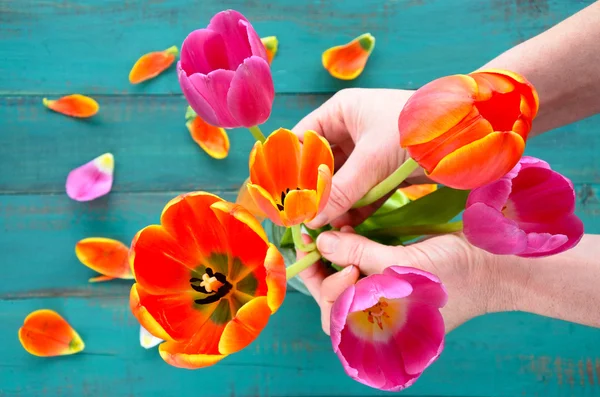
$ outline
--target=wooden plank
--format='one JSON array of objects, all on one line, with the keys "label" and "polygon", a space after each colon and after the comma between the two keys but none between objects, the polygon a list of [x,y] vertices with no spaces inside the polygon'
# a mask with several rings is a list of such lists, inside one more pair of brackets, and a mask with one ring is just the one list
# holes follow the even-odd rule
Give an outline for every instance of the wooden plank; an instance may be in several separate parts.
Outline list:
[{"label": "wooden plank", "polygon": [[[253,143],[251,135],[245,130],[230,130],[231,150],[228,158],[220,161],[209,158],[191,139],[184,122],[185,102],[182,96],[109,96],[100,98],[101,110],[97,117],[86,121],[71,119],[45,109],[41,104],[41,97],[0,97],[0,193],[63,193],[66,177],[70,170],[107,151],[114,153],[116,161],[114,192],[123,192],[210,189],[232,189],[240,185],[248,174],[247,167],[248,156]],[[600,158],[596,155],[600,149],[599,115],[533,139],[529,142],[527,153],[548,160],[556,170],[563,173],[577,183],[600,183]],[[264,128],[265,134],[281,126],[291,128],[299,120],[327,99],[329,95],[277,95],[272,116]]]},{"label": "wooden plank", "polygon": [[[20,1],[3,0],[0,6],[0,94],[30,93],[52,95],[76,92],[91,94],[154,93],[180,93],[174,69],[150,83],[133,87],[127,81],[129,70],[137,58],[144,53],[180,44],[190,31],[205,26],[214,13],[231,7],[245,13],[262,36],[277,35],[282,45],[272,68],[277,92],[334,92],[346,86],[415,88],[440,75],[471,71],[512,46],[537,34],[576,12],[594,1],[546,0],[515,1],[511,0],[416,0],[322,1],[217,0],[213,1],[175,0],[152,1],[142,0],[84,0],[75,2],[38,0]],[[368,30],[377,38],[377,45],[364,75],[354,82],[342,82],[331,78],[321,65],[321,53],[330,46],[341,44]]]}]

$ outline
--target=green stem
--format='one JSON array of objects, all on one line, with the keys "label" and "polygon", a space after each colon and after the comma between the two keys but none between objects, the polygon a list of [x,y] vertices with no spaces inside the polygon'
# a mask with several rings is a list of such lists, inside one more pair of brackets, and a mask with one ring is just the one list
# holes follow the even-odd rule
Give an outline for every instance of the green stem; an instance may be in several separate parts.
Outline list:
[{"label": "green stem", "polygon": [[301,230],[301,224],[291,226],[292,235],[295,247],[299,250],[303,252],[310,252],[316,249],[316,244],[313,242],[307,244],[303,242]]},{"label": "green stem", "polygon": [[368,237],[383,236],[401,236],[424,235],[436,235],[457,232],[463,229],[463,221],[456,221],[457,222],[439,224],[404,226],[399,226],[380,228],[369,231],[363,234]]},{"label": "green stem", "polygon": [[289,280],[295,276],[299,273],[312,265],[316,262],[321,258],[321,254],[317,251],[312,251],[304,257],[293,264],[286,269],[286,279]]},{"label": "green stem", "polygon": [[378,200],[398,187],[414,170],[418,168],[418,164],[412,158],[408,158],[397,170],[370,190],[358,201],[354,204],[353,208],[358,208],[366,206]]},{"label": "green stem", "polygon": [[251,133],[255,139],[255,140],[260,142],[263,143],[265,142],[266,138],[258,126],[254,126],[248,128]]}]

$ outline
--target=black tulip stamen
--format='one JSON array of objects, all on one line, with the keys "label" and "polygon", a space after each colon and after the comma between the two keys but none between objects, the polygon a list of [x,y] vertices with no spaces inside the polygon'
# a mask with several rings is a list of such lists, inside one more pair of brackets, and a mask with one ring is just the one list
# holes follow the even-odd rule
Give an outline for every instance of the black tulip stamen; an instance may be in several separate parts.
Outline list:
[{"label": "black tulip stamen", "polygon": [[[281,204],[277,204],[277,208],[281,211],[285,210],[284,209],[285,198],[290,191],[290,188],[287,188],[285,192],[283,190],[281,194],[281,200],[280,198]],[[301,190],[298,188],[296,188],[296,190]]]}]

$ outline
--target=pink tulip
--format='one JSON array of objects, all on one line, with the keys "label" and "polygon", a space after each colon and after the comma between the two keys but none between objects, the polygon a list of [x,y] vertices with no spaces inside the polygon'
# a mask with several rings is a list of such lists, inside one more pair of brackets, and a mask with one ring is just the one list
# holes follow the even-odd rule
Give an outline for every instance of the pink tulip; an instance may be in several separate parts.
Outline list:
[{"label": "pink tulip", "polygon": [[574,214],[576,198],[574,188],[570,180],[551,169],[548,163],[534,157],[523,157],[517,165],[501,179],[473,190],[469,195],[463,218],[465,235],[471,244],[495,254],[509,254],[525,257],[538,257],[556,254],[574,247],[580,240],[584,232],[583,222]]},{"label": "pink tulip", "polygon": [[353,286],[345,290],[334,303],[331,314],[331,337],[333,348],[348,375],[357,381],[374,388],[389,391],[399,391],[413,384],[425,369],[437,359],[443,350],[445,327],[439,308],[444,306],[447,300],[446,290],[437,277],[427,272],[407,267],[391,266],[381,274],[372,275],[360,280]]},{"label": "pink tulip", "polygon": [[207,28],[196,30],[189,34],[182,44],[181,58],[177,65],[179,81],[184,95],[192,108],[199,116],[211,125],[224,128],[249,127],[264,123],[270,115],[274,94],[274,88],[265,48],[252,26],[242,14],[233,10],[217,13],[211,20]]}]

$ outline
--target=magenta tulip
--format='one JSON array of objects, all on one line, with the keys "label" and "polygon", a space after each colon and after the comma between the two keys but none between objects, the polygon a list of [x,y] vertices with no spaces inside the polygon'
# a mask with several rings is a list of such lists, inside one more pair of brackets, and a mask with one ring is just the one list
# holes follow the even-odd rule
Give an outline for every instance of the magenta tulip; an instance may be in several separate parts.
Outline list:
[{"label": "magenta tulip", "polygon": [[537,257],[557,254],[573,247],[578,243],[584,232],[583,222],[574,214],[576,198],[574,188],[570,180],[551,169],[548,163],[533,157],[523,157],[520,161],[507,175],[496,181],[473,190],[469,195],[463,218],[465,235],[471,244],[495,254],[509,254],[525,257]]},{"label": "magenta tulip", "polygon": [[242,14],[233,10],[217,13],[211,20],[207,28],[196,30],[189,34],[182,44],[181,57],[177,65],[179,81],[185,97],[195,112],[209,124],[223,128],[250,127],[262,124],[269,118],[274,97],[274,88],[265,48],[252,26]]},{"label": "magenta tulip", "polygon": [[331,337],[333,348],[348,375],[359,382],[377,389],[389,391],[399,391],[413,384],[425,369],[435,361],[443,350],[445,329],[443,319],[439,310],[447,302],[447,292],[437,277],[424,271],[406,267],[393,266],[384,270],[383,274],[372,275],[362,279],[344,291],[333,304],[331,315]]}]

